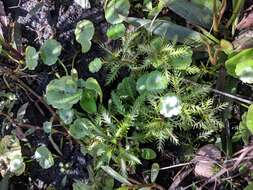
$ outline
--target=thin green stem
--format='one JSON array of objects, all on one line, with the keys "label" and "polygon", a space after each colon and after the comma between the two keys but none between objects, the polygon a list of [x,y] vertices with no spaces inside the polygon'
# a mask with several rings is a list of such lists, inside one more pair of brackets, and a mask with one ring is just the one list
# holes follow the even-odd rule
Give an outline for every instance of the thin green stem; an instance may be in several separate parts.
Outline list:
[{"label": "thin green stem", "polygon": [[69,75],[66,67],[60,59],[58,59],[58,61],[63,68],[65,72],[66,76],[68,76]]}]

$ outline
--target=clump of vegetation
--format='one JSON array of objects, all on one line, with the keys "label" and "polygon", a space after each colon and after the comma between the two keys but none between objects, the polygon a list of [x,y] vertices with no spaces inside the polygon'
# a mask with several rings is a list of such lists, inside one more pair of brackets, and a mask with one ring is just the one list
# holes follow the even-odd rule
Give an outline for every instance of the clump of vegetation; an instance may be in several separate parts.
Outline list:
[{"label": "clump of vegetation", "polygon": [[[252,189],[252,162],[253,104],[251,95],[253,79],[252,43],[249,48],[239,49],[245,45],[236,46],[232,41],[245,1],[229,3],[225,0],[196,1],[178,0],[141,1],[135,0],[106,0],[103,4],[103,14],[107,28],[102,37],[98,35],[100,26],[92,18],[76,19],[75,28],[69,31],[73,35],[71,42],[60,43],[59,34],[46,39],[41,45],[28,41],[24,48],[19,49],[14,38],[11,43],[4,32],[11,27],[6,15],[6,25],[2,24],[0,43],[3,63],[0,67],[1,84],[0,99],[0,119],[1,123],[0,150],[0,171],[2,178],[0,182],[0,189],[7,190],[12,177],[21,175],[30,179],[31,187],[35,185],[31,167],[57,174],[54,182],[43,182],[38,189],[61,189],[116,190],[189,189]],[[74,6],[87,11],[93,7],[94,2],[87,0],[75,0]],[[40,88],[35,88],[42,71],[49,78]],[[40,10],[43,4],[37,4],[29,13]],[[31,104],[38,110],[41,116],[36,117]],[[74,55],[65,44],[73,46]],[[167,178],[165,184],[162,179],[165,173]],[[250,93],[246,95],[243,89],[249,89]],[[104,51],[100,57],[96,51]],[[82,75],[83,68],[88,75]],[[0,0],[0,8],[5,8]],[[69,156],[64,154],[73,151]],[[226,11],[230,17],[225,16]],[[107,36],[107,41],[102,40]],[[173,178],[173,183],[168,181]],[[232,11],[226,7],[232,7]],[[242,23],[237,26],[243,27]]]}]

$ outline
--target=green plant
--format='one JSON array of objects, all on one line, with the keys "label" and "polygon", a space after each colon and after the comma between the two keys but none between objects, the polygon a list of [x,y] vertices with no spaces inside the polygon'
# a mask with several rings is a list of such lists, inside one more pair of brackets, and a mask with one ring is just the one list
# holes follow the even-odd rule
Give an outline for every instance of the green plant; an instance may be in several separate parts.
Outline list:
[{"label": "green plant", "polygon": [[83,20],[78,22],[75,30],[75,34],[77,42],[81,44],[82,48],[82,53],[85,53],[89,51],[91,47],[91,41],[94,35],[95,31],[95,30],[94,26],[92,22],[88,20]]},{"label": "green plant", "polygon": [[25,164],[22,155],[21,151],[21,147],[18,139],[14,136],[10,135],[7,135],[3,137],[0,142],[0,155],[1,153],[0,160],[0,172],[3,177],[8,174],[20,176],[25,170]]},{"label": "green plant", "polygon": [[39,163],[40,165],[43,169],[47,169],[53,166],[54,165],[54,161],[53,157],[51,153],[48,149],[48,148],[44,146],[41,146],[37,148],[35,152],[34,157]]}]

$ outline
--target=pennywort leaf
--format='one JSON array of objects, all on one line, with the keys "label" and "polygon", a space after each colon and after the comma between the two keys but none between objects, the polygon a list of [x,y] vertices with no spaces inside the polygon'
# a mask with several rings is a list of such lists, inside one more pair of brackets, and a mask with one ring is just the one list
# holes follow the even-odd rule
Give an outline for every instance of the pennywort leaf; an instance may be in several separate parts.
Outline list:
[{"label": "pennywort leaf", "polygon": [[48,149],[48,148],[44,146],[41,146],[37,148],[35,153],[34,158],[38,161],[40,165],[43,169],[47,169],[53,166],[54,165],[54,161],[53,157],[51,153]]},{"label": "pennywort leaf", "polygon": [[113,40],[119,39],[120,38],[124,36],[126,29],[125,25],[121,23],[119,24],[118,24],[110,26],[110,27],[107,31],[107,37]]},{"label": "pennywort leaf", "polygon": [[81,98],[82,90],[80,89],[78,89],[77,82],[73,80],[71,76],[65,76],[61,78],[53,80],[49,83],[46,89],[46,97],[47,103],[51,105],[55,108],[60,109],[71,109],[73,105],[77,103]]},{"label": "pennywort leaf", "polygon": [[127,17],[129,13],[130,5],[129,0],[109,0],[105,7],[105,17],[107,21],[108,22],[112,24],[118,24],[124,21],[124,17]]},{"label": "pennywort leaf", "polygon": [[62,48],[60,43],[53,39],[48,39],[42,46],[40,50],[40,55],[44,63],[45,64],[50,66],[51,65],[55,64],[57,62],[58,58],[61,53]]}]

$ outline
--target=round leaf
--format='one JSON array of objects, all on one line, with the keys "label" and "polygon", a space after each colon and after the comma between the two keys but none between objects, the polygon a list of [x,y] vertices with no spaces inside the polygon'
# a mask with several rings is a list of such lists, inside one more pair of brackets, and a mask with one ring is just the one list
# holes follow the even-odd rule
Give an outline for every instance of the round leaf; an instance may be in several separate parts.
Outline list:
[{"label": "round leaf", "polygon": [[34,47],[28,46],[25,51],[25,60],[26,66],[29,70],[33,70],[37,67],[38,63],[38,60],[39,56]]},{"label": "round leaf", "polygon": [[160,91],[166,89],[168,84],[168,80],[167,79],[161,72],[157,71],[153,71],[153,72],[146,74],[142,75],[138,80],[137,82],[137,86],[136,87],[139,92],[140,93],[146,90],[151,92]]},{"label": "round leaf", "polygon": [[130,5],[129,0],[111,0],[106,4],[105,9],[105,17],[108,22],[112,24],[117,24],[121,23],[124,19],[124,17],[127,17],[129,13]]},{"label": "round leaf", "polygon": [[34,156],[37,161],[38,161],[40,165],[43,169],[47,169],[53,166],[54,165],[54,161],[53,157],[51,153],[47,148],[48,147],[42,146],[41,146],[37,148]]},{"label": "round leaf", "polygon": [[77,88],[77,83],[69,76],[68,76],[61,77],[63,78],[53,80],[49,83],[46,89],[46,98],[47,102],[55,108],[60,109],[71,109],[73,105],[77,103],[80,100],[81,96],[82,90]]},{"label": "round leaf", "polygon": [[60,43],[53,39],[48,39],[42,46],[40,50],[40,54],[42,59],[44,63],[45,64],[50,66],[51,65],[55,64],[57,62],[58,58],[61,53],[62,48]]},{"label": "round leaf", "polygon": [[91,123],[88,119],[84,118],[80,119],[76,119],[74,123],[70,126],[69,133],[76,139],[80,139],[90,134],[89,131],[89,127]]},{"label": "round leaf", "polygon": [[11,159],[10,164],[10,171],[16,175],[17,176],[21,175],[25,170],[25,163],[23,161],[23,157],[20,155],[16,155]]},{"label": "round leaf", "polygon": [[73,120],[74,115],[74,111],[71,109],[61,109],[63,110],[59,110],[58,113],[61,120],[67,125],[71,124]]},{"label": "round leaf", "polygon": [[141,155],[143,159],[147,160],[151,160],[156,158],[157,155],[156,154],[152,149],[148,148],[143,148],[141,151]]},{"label": "round leaf", "polygon": [[97,58],[96,58],[91,62],[89,64],[89,70],[91,73],[95,73],[99,71],[102,67],[102,63],[101,59]]},{"label": "round leaf", "polygon": [[112,25],[107,31],[107,37],[114,40],[118,39],[124,36],[126,29],[125,25],[121,23],[121,24]]}]

